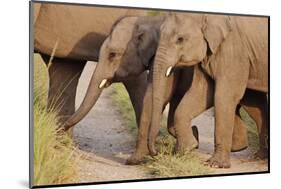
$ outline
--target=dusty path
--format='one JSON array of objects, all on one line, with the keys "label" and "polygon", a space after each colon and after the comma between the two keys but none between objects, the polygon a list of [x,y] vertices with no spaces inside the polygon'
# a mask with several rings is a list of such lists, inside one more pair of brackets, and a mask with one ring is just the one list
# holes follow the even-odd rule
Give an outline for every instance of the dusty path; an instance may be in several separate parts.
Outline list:
[{"label": "dusty path", "polygon": [[[74,138],[80,149],[83,154],[82,160],[78,163],[80,182],[108,181],[117,180],[124,180],[140,178],[150,178],[151,176],[140,166],[128,166],[124,164],[126,160],[133,151],[135,142],[135,140],[126,127],[122,123],[121,116],[118,112],[117,108],[112,104],[112,100],[110,96],[112,89],[110,88],[105,89],[95,106],[81,122],[74,128]],[[85,68],[81,77],[77,91],[78,91],[76,98],[76,107],[80,104],[83,99],[85,93],[90,79],[96,64],[94,63],[88,63]]]},{"label": "dusty path", "polygon": [[[112,90],[110,87],[104,90],[96,105],[84,119],[74,128],[74,137],[76,142],[77,142],[83,157],[81,161],[78,162],[80,182],[110,181],[115,180],[124,180],[140,178],[152,178],[144,168],[140,166],[128,166],[124,164],[126,160],[133,151],[135,142],[135,140],[131,134],[123,124],[119,113],[117,107],[113,106],[110,96]],[[200,138],[200,145],[197,151],[199,156],[203,160],[207,160],[211,155],[213,151],[214,122],[213,111],[208,111],[193,120],[193,124],[198,126]],[[248,158],[253,154],[251,147],[241,152],[231,153],[231,159],[232,167],[229,169],[213,169],[211,174],[266,171],[267,169],[267,161],[253,161]],[[76,102],[76,107],[80,104],[86,91],[90,79],[96,64],[94,63],[88,63],[85,68],[81,77],[77,91]]]}]

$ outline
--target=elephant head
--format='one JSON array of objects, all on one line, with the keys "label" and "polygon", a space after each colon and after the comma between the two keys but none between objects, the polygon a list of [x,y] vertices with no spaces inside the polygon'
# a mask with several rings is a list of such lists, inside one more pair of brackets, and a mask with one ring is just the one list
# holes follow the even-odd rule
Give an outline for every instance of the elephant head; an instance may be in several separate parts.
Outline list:
[{"label": "elephant head", "polygon": [[77,123],[89,112],[96,102],[104,88],[108,87],[113,82],[121,82],[138,76],[146,70],[147,70],[154,57],[158,45],[159,35],[159,29],[163,19],[162,17],[125,17],[118,20],[113,26],[109,36],[105,40],[100,50],[99,57],[99,61],[90,81],[90,83],[82,103],[78,109],[66,122],[64,126],[66,130],[73,126]]},{"label": "elephant head", "polygon": [[169,14],[163,23],[160,28],[160,36],[159,45],[155,57],[153,76],[153,103],[152,122],[149,134],[149,149],[152,155],[156,155],[155,145],[155,140],[159,131],[162,107],[163,105],[163,94],[166,87],[167,79],[175,67],[190,66],[204,62],[209,61],[209,57],[216,54],[217,51],[229,32],[231,32],[228,17],[196,14]]}]

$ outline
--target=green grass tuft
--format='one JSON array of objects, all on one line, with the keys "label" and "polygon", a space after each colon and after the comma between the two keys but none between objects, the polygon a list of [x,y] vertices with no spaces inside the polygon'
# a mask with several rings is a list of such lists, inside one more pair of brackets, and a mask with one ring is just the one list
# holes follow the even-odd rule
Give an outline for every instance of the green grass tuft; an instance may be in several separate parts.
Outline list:
[{"label": "green grass tuft", "polygon": [[246,109],[242,108],[240,110],[240,114],[243,121],[246,123],[248,132],[248,136],[249,146],[255,150],[253,151],[257,151],[259,148],[259,138],[255,121],[253,120],[245,110]]},{"label": "green grass tuft", "polygon": [[34,97],[33,101],[34,113],[34,173],[33,185],[45,185],[67,183],[71,183],[75,182],[75,165],[73,156],[74,150],[74,145],[71,138],[68,135],[57,132],[57,116],[55,111],[49,112],[46,110],[47,100],[48,78],[47,69],[39,55],[34,55]]},{"label": "green grass tuft", "polygon": [[114,103],[119,109],[123,119],[126,125],[130,130],[132,132],[135,134],[137,133],[137,125],[134,110],[132,105],[128,94],[125,88],[122,84],[118,83],[113,85],[114,91],[113,89],[112,98]]}]

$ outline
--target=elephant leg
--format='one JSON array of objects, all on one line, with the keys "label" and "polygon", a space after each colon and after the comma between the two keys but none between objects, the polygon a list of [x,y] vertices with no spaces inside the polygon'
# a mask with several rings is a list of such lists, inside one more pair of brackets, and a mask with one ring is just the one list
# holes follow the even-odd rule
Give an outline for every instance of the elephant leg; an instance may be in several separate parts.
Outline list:
[{"label": "elephant leg", "polygon": [[169,104],[169,108],[168,117],[167,121],[168,131],[172,136],[176,138],[176,135],[174,125],[174,117],[175,111],[180,101],[178,98],[172,98]]},{"label": "elephant leg", "polygon": [[123,81],[123,83],[128,93],[134,109],[137,123],[137,124],[139,128],[140,119],[142,110],[143,102],[144,97],[147,85],[147,80],[148,74],[145,72],[138,77],[137,78],[125,81]]},{"label": "elephant leg", "polygon": [[[246,86],[241,85],[232,78],[224,79],[226,78],[216,79],[215,98],[215,103],[214,101],[215,107],[215,151],[212,157],[208,161],[209,165],[213,167],[226,168],[230,168],[230,155],[232,143],[232,137],[235,120],[235,114],[236,108],[238,104],[244,93]],[[241,78],[243,82],[247,79],[243,80],[245,78]]]},{"label": "elephant leg", "polygon": [[140,117],[139,127],[138,132],[136,148],[135,152],[133,153],[129,159],[127,159],[126,164],[131,164],[129,165],[138,164],[143,161],[144,157],[149,154],[148,146],[147,142],[149,126],[150,126],[152,110],[152,85],[153,84],[149,83],[148,84],[144,98],[143,103],[143,110]]},{"label": "elephant leg", "polygon": [[[236,109],[235,122],[232,137],[232,143],[231,152],[236,152],[241,151],[247,148],[248,147],[248,143],[247,128],[245,124],[241,119],[240,115],[239,110],[241,106],[239,104]],[[170,106],[168,118],[168,130],[170,134],[176,138],[175,128],[174,127],[174,114],[179,102],[178,100],[173,100],[170,102]],[[198,142],[199,144],[199,134],[197,129],[196,126],[192,126],[192,128],[193,134]]]},{"label": "elephant leg", "polygon": [[[147,83],[142,83],[138,89],[143,90],[136,94],[137,95],[142,95],[142,91],[144,91],[145,91],[144,97],[140,96],[139,98],[135,100],[138,100],[136,104],[138,104],[138,102],[141,102],[141,106],[142,107],[138,123],[138,128],[139,126],[137,140],[136,149],[135,151],[127,161],[126,163],[129,164],[138,164],[142,162],[145,156],[149,154],[148,145],[147,141],[148,137],[149,128],[151,123],[152,109],[152,77],[147,75],[144,76],[141,76],[140,81],[145,80],[146,82]],[[167,88],[165,97],[165,101],[168,102],[173,92],[173,82],[175,82],[174,77],[171,77],[169,80],[170,87]],[[135,81],[132,85],[132,86],[136,86],[136,82]],[[147,90],[143,89],[145,84],[146,89]],[[164,106],[165,108],[166,103],[167,104],[166,102]],[[136,106],[136,107],[140,107],[140,106]]]},{"label": "elephant leg", "polygon": [[187,93],[184,96],[180,102],[176,110],[174,117],[174,125],[176,133],[177,141],[175,148],[176,152],[190,151],[198,145],[198,143],[194,137],[191,125],[191,120],[207,109],[213,105],[213,98],[211,98],[213,93],[213,84],[208,80],[206,76],[196,65],[194,69],[193,81],[191,86]]},{"label": "elephant leg", "polygon": [[249,91],[245,96],[242,101],[243,105],[244,108],[247,112],[253,119],[256,123],[258,133],[259,137],[259,150],[255,153],[255,157],[260,159],[264,159],[267,158],[268,154],[268,111],[267,98],[266,94],[254,91]]},{"label": "elephant leg", "polygon": [[167,84],[164,107],[163,108],[166,106],[166,103],[169,103],[169,108],[167,121],[167,125],[168,131],[172,136],[176,138],[176,135],[174,127],[174,117],[175,111],[177,107],[181,100],[182,96],[183,95],[177,94],[177,93],[181,92],[178,87],[179,83],[178,81],[180,74],[179,72],[175,72],[173,76],[170,76],[169,80],[168,80]]},{"label": "elephant leg", "polygon": [[[232,146],[231,151],[234,152],[240,151],[246,149],[248,146],[247,127],[241,119],[240,115],[239,110],[241,107],[239,104],[236,109],[235,121],[234,130],[233,128]],[[174,126],[174,117],[175,111],[182,98],[182,95],[178,96],[173,95],[173,97],[170,101],[170,104],[168,118],[168,130],[171,135],[175,137],[176,137]],[[192,126],[193,135],[194,135],[198,142],[199,144],[199,135],[198,130],[196,126]],[[208,97],[209,99],[213,98],[213,94],[208,93]],[[176,94],[177,92],[177,88],[175,92]],[[206,80],[205,83],[207,84]]]},{"label": "elephant leg", "polygon": [[235,117],[235,122],[233,130],[232,139],[232,143],[231,152],[235,152],[243,150],[247,148],[248,147],[248,143],[247,128],[245,124],[241,118],[239,110],[240,110],[241,106],[241,105],[238,104],[237,108],[236,106]]},{"label": "elephant leg", "polygon": [[[65,59],[54,58],[48,66],[49,80],[49,84],[48,99],[47,106],[48,110],[57,110],[59,118],[59,122],[62,123],[75,112],[75,103],[76,91],[79,79],[85,65],[86,61],[82,61]],[[42,59],[46,60],[46,57]]]}]

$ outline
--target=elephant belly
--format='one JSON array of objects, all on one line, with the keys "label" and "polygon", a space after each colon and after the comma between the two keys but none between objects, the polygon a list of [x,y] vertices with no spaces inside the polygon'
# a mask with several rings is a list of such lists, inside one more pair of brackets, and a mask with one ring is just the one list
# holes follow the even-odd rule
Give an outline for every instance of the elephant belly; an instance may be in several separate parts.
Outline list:
[{"label": "elephant belly", "polygon": [[254,90],[263,92],[268,93],[268,84],[267,80],[251,79],[250,79],[247,84],[247,88],[252,89]]},{"label": "elephant belly", "polygon": [[260,61],[255,61],[251,59],[250,62],[250,68],[249,77],[247,85],[247,88],[263,92],[268,92],[268,66],[267,59],[265,58],[260,58]]}]

